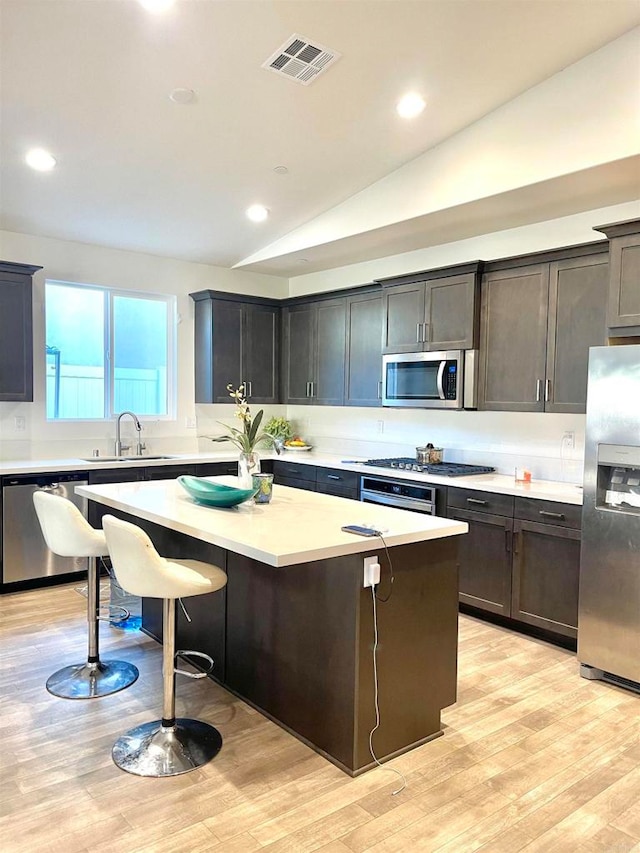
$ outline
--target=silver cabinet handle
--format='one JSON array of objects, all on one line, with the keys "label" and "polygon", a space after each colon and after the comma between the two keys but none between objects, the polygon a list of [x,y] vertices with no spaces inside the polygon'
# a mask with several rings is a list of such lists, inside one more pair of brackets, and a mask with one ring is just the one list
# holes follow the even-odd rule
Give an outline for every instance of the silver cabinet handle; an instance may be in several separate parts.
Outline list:
[{"label": "silver cabinet handle", "polygon": [[430,340],[430,324],[428,323],[424,323],[423,326],[422,342],[429,342]]},{"label": "silver cabinet handle", "polygon": [[472,498],[468,498],[466,499],[467,503],[484,506],[488,506],[488,502],[489,501]]},{"label": "silver cabinet handle", "polygon": [[416,327],[416,343],[418,343],[422,342],[421,332],[422,328],[422,324],[417,322]]},{"label": "silver cabinet handle", "polygon": [[541,398],[541,392],[542,380],[537,378],[536,383],[536,402],[540,402]]},{"label": "silver cabinet handle", "polygon": [[550,511],[540,510],[539,513],[540,516],[551,518],[559,520],[565,520],[565,515],[562,513],[552,512]]},{"label": "silver cabinet handle", "polygon": [[377,387],[377,397],[378,399],[382,399],[382,380],[378,380]]},{"label": "silver cabinet handle", "polygon": [[311,381],[311,397],[315,397],[316,393],[315,390],[315,381]]},{"label": "silver cabinet handle", "polygon": [[327,479],[336,480],[342,480],[342,477],[337,475],[329,474],[327,475]]},{"label": "silver cabinet handle", "polygon": [[551,386],[551,380],[546,378],[545,382],[544,397],[545,402],[548,402],[550,400]]},{"label": "silver cabinet handle", "polygon": [[311,395],[310,394],[310,382],[307,382],[306,385],[306,396],[308,399]]}]

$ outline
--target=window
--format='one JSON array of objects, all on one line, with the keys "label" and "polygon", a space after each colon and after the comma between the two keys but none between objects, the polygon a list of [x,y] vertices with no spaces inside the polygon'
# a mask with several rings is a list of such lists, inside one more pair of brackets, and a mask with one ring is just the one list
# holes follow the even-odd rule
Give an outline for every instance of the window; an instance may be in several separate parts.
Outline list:
[{"label": "window", "polygon": [[59,282],[47,281],[45,290],[46,310],[46,419],[110,419],[123,410],[133,410],[137,415],[170,416],[174,408],[173,400],[175,297],[125,291]]}]

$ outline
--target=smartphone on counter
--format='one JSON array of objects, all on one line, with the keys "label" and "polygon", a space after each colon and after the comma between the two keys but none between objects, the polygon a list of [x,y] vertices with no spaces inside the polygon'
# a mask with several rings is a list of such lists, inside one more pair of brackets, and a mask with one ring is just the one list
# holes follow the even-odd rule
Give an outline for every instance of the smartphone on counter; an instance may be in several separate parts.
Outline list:
[{"label": "smartphone on counter", "polygon": [[370,528],[365,527],[358,525],[346,525],[341,527],[342,531],[351,533],[362,536],[369,537],[374,537],[379,535],[377,531]]}]

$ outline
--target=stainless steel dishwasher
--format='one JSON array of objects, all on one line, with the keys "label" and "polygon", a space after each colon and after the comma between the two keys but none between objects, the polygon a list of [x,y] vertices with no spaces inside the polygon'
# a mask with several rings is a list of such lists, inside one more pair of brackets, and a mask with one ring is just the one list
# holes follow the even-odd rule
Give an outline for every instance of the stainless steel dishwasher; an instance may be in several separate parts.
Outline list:
[{"label": "stainless steel dishwasher", "polygon": [[75,485],[87,485],[86,474],[68,473],[6,477],[2,478],[2,583],[8,584],[85,571],[87,567],[87,558],[61,557],[52,553],[46,546],[33,505],[33,495],[35,491],[44,490],[69,499],[87,516],[87,499],[77,496],[74,491]]}]

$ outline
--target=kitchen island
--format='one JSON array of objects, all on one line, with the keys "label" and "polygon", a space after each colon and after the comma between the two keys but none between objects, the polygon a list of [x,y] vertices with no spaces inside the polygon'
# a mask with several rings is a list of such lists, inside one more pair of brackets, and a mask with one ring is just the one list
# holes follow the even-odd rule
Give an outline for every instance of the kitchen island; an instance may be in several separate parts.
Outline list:
[{"label": "kitchen island", "polygon": [[[380,562],[382,576],[376,604],[379,639],[377,666],[381,723],[373,741],[377,758],[390,758],[441,734],[440,712],[456,700],[457,644],[457,539],[468,530],[465,523],[275,485],[270,505],[246,503],[230,510],[197,506],[175,480],[76,487],[78,493],[101,505],[104,510],[133,521],[146,530],[163,556],[209,560],[227,571],[228,583],[224,591],[186,601],[192,621],[178,620],[178,647],[207,651],[216,661],[212,675],[223,685],[280,724],[353,776],[373,766],[368,736],[375,723],[373,660],[374,625],[372,588],[363,587],[364,557],[373,556]],[[156,600],[143,601],[143,630],[159,639],[160,615]],[[381,531],[382,537],[363,538],[341,531],[343,525],[364,522]]]}]

